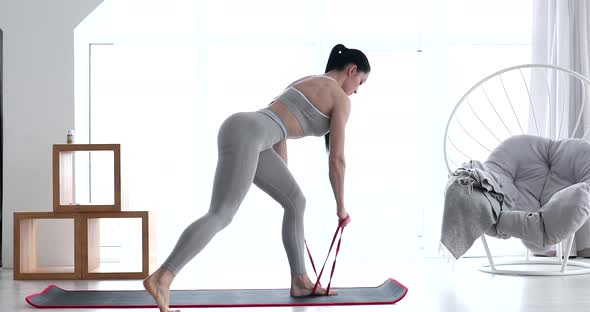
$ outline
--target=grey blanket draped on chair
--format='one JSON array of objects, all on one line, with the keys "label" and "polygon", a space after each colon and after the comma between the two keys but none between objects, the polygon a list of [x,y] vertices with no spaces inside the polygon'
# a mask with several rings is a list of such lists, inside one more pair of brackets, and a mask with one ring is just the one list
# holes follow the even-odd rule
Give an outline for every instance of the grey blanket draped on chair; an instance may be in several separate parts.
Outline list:
[{"label": "grey blanket draped on chair", "polygon": [[456,259],[460,258],[473,244],[475,240],[485,233],[498,238],[509,238],[499,233],[494,229],[500,213],[506,203],[505,198],[492,172],[479,161],[473,160],[456,170],[450,178],[446,187],[444,208],[440,244]]}]

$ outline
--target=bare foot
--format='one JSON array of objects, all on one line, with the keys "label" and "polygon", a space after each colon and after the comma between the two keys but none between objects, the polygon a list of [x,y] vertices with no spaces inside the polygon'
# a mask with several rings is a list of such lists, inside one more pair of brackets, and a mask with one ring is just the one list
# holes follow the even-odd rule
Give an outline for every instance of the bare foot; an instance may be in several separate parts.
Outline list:
[{"label": "bare foot", "polygon": [[170,286],[172,281],[174,277],[173,273],[166,269],[160,268],[155,272],[144,280],[143,283],[144,287],[153,298],[158,306],[160,311],[161,312],[180,312],[180,310],[169,310],[169,304]]},{"label": "bare foot", "polygon": [[327,293],[326,289],[318,285],[314,292],[313,288],[316,283],[312,282],[306,274],[303,274],[292,277],[292,283],[290,293],[291,297],[316,296],[336,295],[337,291],[330,289],[330,293]]}]

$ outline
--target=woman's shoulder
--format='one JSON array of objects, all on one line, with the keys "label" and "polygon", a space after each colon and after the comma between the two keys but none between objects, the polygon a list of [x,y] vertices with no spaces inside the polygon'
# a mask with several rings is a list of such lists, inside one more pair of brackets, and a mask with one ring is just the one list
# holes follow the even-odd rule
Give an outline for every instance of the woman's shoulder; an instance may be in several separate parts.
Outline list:
[{"label": "woman's shoulder", "polygon": [[309,79],[315,76],[313,75],[308,75],[310,76],[305,76],[296,80],[289,85],[288,87],[292,87],[293,86]]},{"label": "woman's shoulder", "polygon": [[294,85],[303,83],[310,84],[318,84],[316,83],[328,84],[328,85],[336,83],[335,79],[327,75],[323,74],[316,74],[314,75],[309,75],[298,79],[289,85],[289,87]]}]

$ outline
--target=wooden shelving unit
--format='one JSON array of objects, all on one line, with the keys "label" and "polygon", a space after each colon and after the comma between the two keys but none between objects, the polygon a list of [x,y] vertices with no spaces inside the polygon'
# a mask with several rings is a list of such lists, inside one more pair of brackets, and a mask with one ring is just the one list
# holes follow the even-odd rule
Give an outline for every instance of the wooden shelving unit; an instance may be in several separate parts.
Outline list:
[{"label": "wooden shelving unit", "polygon": [[[53,149],[53,212],[14,212],[14,280],[76,279],[142,279],[148,276],[155,268],[155,252],[153,236],[155,232],[153,213],[146,211],[121,211],[121,189],[120,144],[54,144]],[[75,204],[74,154],[79,151],[91,152],[96,151],[112,151],[114,168],[113,176],[114,194],[113,205]],[[100,264],[100,228],[99,223],[101,219],[122,219],[120,218],[141,220],[141,254],[141,263],[137,268],[111,271]],[[37,222],[43,219],[73,219],[74,262],[73,266],[67,264],[63,266],[47,267],[38,266],[37,251]]]}]

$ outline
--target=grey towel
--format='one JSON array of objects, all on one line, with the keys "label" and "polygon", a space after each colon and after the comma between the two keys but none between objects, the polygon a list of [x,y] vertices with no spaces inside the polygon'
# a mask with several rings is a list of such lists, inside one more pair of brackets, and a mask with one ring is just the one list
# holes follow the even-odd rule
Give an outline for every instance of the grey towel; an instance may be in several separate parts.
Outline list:
[{"label": "grey towel", "polygon": [[502,208],[504,196],[492,172],[478,161],[473,160],[455,171],[448,181],[445,193],[445,201],[441,232],[441,243],[450,253],[456,259],[460,258],[473,244],[476,239],[485,233],[489,235],[501,238],[507,238],[495,231],[495,225]]}]

